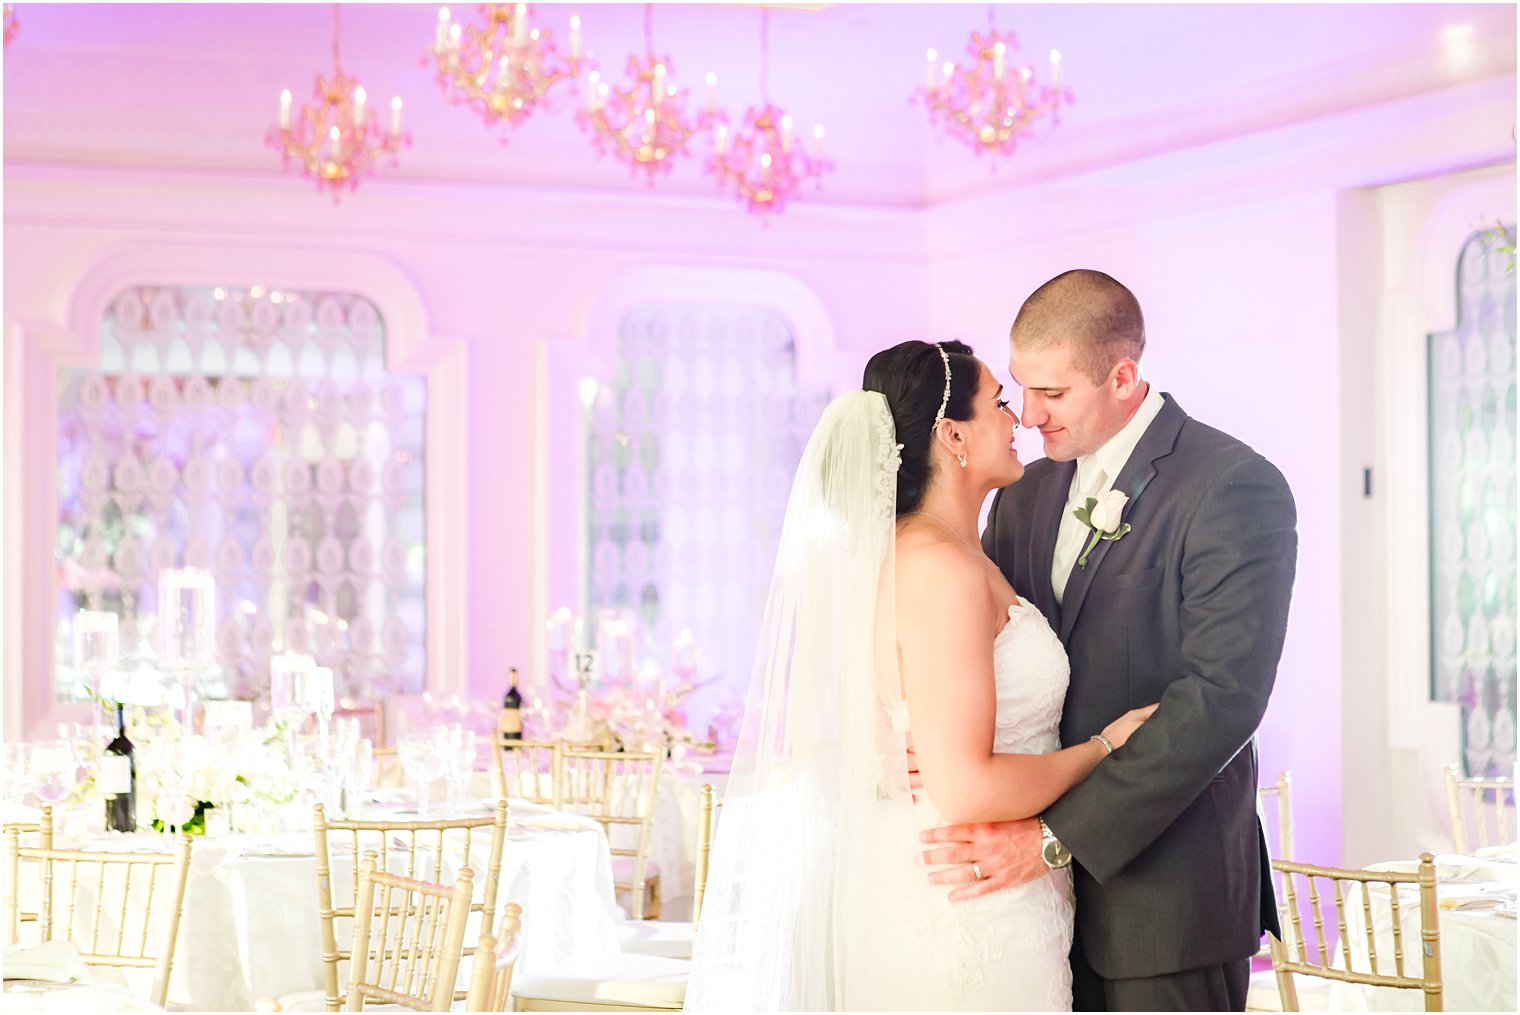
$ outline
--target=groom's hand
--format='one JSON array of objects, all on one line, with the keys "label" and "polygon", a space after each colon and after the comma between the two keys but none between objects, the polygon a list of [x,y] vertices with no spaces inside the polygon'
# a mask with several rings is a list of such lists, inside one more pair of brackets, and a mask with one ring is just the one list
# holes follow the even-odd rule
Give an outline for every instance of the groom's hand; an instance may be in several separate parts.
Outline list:
[{"label": "groom's hand", "polygon": [[967,900],[1032,881],[1050,872],[1041,854],[1043,836],[1037,818],[1014,821],[940,826],[921,833],[920,841],[937,847],[922,851],[922,863],[940,868],[926,875],[933,884],[958,885],[948,896],[951,901]]}]

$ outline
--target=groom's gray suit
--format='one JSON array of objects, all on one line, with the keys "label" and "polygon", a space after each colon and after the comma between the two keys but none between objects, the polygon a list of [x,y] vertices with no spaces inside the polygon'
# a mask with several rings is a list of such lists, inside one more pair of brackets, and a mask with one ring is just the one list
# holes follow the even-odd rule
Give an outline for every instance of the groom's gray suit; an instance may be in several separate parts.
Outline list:
[{"label": "groom's gray suit", "polygon": [[1061,729],[1063,745],[1081,744],[1129,709],[1160,701],[1159,711],[1116,754],[1044,813],[1048,826],[1075,856],[1077,903],[1073,965],[1078,1008],[1107,1004],[1142,1008],[1221,1007],[1221,970],[1229,971],[1228,1005],[1243,1007],[1242,961],[1257,950],[1263,928],[1277,930],[1276,911],[1256,802],[1258,775],[1253,736],[1266,708],[1284,641],[1297,549],[1295,506],[1286,481],[1273,465],[1236,439],[1189,418],[1169,395],[1112,486],[1130,495],[1123,517],[1133,529],[1117,541],[1100,542],[1083,567],[1074,566],[1060,605],[1052,590],[1052,558],[1076,463],[1036,460],[1021,481],[997,493],[982,543],[1019,595],[1035,602],[1059,634],[1071,659],[1071,679]]}]

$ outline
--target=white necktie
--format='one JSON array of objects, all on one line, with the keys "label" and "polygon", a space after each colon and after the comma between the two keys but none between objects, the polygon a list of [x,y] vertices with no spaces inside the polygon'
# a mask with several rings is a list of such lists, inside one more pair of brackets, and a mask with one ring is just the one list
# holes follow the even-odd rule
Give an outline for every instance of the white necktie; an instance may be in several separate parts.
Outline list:
[{"label": "white necktie", "polygon": [[1061,520],[1052,565],[1052,585],[1057,603],[1063,603],[1065,589],[1075,563],[1081,553],[1091,531],[1074,516],[1073,511],[1085,504],[1088,498],[1098,496],[1109,487],[1110,482],[1104,470],[1093,460],[1080,461]]}]

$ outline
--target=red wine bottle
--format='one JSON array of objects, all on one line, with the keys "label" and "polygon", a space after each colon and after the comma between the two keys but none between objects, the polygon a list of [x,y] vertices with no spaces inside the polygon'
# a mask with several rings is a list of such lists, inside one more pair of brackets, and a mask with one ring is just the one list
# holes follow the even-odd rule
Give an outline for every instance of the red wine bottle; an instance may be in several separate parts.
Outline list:
[{"label": "red wine bottle", "polygon": [[126,735],[123,704],[116,704],[118,735],[106,746],[101,759],[100,786],[105,799],[106,811],[106,823],[109,830],[128,833],[136,831],[136,781],[134,745]]},{"label": "red wine bottle", "polygon": [[510,669],[509,686],[504,696],[503,705],[498,718],[498,731],[504,740],[522,740],[522,722],[521,718],[522,698],[517,686],[518,680],[518,669],[514,667]]}]

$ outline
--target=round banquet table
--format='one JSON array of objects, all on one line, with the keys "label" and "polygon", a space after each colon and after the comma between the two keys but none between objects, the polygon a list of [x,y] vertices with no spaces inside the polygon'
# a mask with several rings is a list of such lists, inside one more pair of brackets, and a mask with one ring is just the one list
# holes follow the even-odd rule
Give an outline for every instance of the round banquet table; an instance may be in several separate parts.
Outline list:
[{"label": "round banquet table", "polygon": [[[305,832],[282,835],[236,834],[195,838],[168,999],[171,1006],[192,1010],[249,1011],[258,999],[323,989],[313,834]],[[523,906],[523,941],[519,969],[561,965],[578,955],[619,950],[609,846],[597,822],[524,801],[510,801],[509,831],[503,852],[499,906],[512,902]],[[59,841],[60,848],[147,851],[165,849],[165,836],[141,831],[130,835],[104,833]],[[125,986],[143,998],[151,992],[151,970],[92,969],[96,984]],[[334,891],[347,896],[354,857],[342,851],[332,853]],[[471,864],[480,879],[485,871],[489,836],[472,850]],[[367,809],[362,816],[417,820],[415,813]],[[493,801],[474,801],[448,813],[487,813]],[[21,908],[35,908],[37,887],[22,884]],[[445,857],[445,872],[454,872],[466,862],[464,857]],[[474,940],[476,929],[472,925],[466,940]],[[429,818],[445,815],[435,807]]]}]

